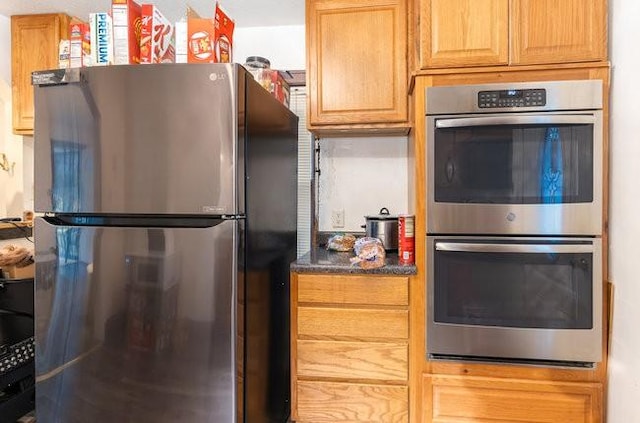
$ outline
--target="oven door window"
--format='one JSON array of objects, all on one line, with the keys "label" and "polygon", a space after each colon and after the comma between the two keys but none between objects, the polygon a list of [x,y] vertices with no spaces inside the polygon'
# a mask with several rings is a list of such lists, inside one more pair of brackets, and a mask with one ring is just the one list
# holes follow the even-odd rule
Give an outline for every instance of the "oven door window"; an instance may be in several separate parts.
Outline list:
[{"label": "oven door window", "polygon": [[526,328],[565,329],[591,329],[593,324],[593,255],[588,253],[486,253],[435,250],[434,255],[434,319],[438,323]]},{"label": "oven door window", "polygon": [[593,201],[594,143],[594,125],[586,123],[574,124],[517,124],[485,125],[481,123],[473,126],[436,127],[434,147],[434,183],[436,202],[459,203],[538,204],[557,203],[588,203]]}]

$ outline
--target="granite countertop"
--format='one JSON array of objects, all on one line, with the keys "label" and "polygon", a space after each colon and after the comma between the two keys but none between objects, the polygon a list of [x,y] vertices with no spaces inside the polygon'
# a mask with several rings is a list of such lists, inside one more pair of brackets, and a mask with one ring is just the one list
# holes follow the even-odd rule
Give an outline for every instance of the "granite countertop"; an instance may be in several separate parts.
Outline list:
[{"label": "granite countertop", "polygon": [[32,236],[32,223],[22,222],[12,222],[10,223],[0,222],[0,240],[6,240],[22,238],[26,236]]},{"label": "granite countertop", "polygon": [[376,269],[363,269],[356,265],[350,264],[350,258],[354,257],[353,252],[341,252],[329,251],[324,248],[316,247],[306,254],[291,264],[290,268],[292,272],[303,273],[335,273],[360,274],[415,275],[417,272],[415,265],[402,265],[398,264],[398,257],[396,252],[387,252],[386,260],[384,266]]}]

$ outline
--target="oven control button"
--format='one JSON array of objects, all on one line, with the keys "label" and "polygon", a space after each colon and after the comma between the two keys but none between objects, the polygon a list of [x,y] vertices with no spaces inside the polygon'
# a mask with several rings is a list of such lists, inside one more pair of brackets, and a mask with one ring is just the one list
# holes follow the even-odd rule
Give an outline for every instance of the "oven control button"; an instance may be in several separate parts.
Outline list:
[{"label": "oven control button", "polygon": [[516,215],[514,213],[510,212],[509,212],[506,217],[507,220],[511,222],[512,222],[516,219]]}]

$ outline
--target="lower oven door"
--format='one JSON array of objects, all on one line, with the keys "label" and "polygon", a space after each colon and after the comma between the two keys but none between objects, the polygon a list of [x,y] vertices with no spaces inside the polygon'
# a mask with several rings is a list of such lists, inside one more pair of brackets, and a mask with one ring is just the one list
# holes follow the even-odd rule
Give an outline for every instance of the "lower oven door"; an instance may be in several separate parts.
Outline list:
[{"label": "lower oven door", "polygon": [[602,283],[601,240],[597,238],[563,238],[465,237],[427,236],[428,287],[427,330],[427,353],[432,358],[463,358],[508,361],[544,361],[580,364],[600,362],[602,346]]}]

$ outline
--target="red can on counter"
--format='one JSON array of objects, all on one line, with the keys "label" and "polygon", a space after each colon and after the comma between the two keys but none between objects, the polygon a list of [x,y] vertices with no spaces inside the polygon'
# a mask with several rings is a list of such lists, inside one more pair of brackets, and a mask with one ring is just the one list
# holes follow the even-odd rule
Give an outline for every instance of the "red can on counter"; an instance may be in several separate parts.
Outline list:
[{"label": "red can on counter", "polygon": [[414,225],[415,215],[398,215],[398,262],[402,265],[413,265],[415,262],[415,246]]}]

